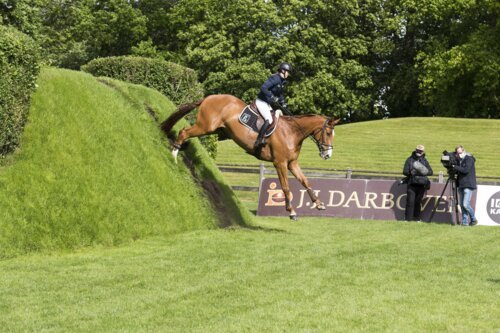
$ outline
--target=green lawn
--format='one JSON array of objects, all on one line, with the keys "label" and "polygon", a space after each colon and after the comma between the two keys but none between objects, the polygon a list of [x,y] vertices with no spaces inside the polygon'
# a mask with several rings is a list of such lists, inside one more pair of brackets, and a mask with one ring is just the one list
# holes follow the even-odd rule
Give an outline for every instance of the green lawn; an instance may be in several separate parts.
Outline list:
[{"label": "green lawn", "polygon": [[0,261],[0,327],[6,332],[338,332],[362,331],[367,332],[491,332],[500,330],[500,270],[498,265],[500,228],[482,227],[466,228],[437,224],[302,218],[299,223],[292,223],[284,218],[260,218],[259,228],[198,231],[165,238],[152,238],[117,248],[94,248],[72,253],[56,253],[52,255],[34,255]]}]

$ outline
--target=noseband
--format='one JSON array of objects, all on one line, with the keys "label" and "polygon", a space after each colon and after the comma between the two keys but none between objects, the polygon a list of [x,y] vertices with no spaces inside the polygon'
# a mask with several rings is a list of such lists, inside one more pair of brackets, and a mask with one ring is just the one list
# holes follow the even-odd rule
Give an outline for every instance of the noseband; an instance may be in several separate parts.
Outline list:
[{"label": "noseband", "polygon": [[[328,119],[327,119],[321,128],[316,130],[310,135],[311,139],[315,142],[321,154],[325,151],[333,148],[333,146],[325,143],[325,132],[326,128],[334,129],[334,126],[328,126]],[[319,132],[317,131],[321,131],[321,140],[316,140],[315,135]]]}]

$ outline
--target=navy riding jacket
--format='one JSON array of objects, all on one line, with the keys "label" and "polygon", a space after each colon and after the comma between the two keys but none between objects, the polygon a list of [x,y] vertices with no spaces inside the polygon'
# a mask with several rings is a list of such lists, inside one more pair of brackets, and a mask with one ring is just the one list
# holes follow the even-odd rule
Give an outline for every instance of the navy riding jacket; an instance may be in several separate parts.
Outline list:
[{"label": "navy riding jacket", "polygon": [[277,97],[280,104],[285,104],[285,99],[283,93],[285,83],[286,85],[286,80],[281,77],[277,72],[268,78],[261,87],[261,89],[257,97],[262,100],[270,104],[273,102],[273,97]]}]

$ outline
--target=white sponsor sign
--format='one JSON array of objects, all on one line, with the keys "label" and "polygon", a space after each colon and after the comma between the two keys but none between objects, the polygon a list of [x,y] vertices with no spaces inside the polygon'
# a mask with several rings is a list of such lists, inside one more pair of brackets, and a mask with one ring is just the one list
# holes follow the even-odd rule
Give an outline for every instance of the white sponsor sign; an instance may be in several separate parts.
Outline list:
[{"label": "white sponsor sign", "polygon": [[476,202],[475,209],[475,214],[479,225],[500,226],[500,186],[478,185]]}]

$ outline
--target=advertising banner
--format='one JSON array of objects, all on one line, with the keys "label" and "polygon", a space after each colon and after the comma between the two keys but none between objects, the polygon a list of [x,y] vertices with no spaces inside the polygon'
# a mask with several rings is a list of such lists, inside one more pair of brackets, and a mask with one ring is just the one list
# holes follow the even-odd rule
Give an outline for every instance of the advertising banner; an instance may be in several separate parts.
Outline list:
[{"label": "advertising banner", "polygon": [[[359,219],[404,220],[404,216],[406,201],[406,185],[397,181],[385,180],[333,179],[309,179],[311,185],[319,199],[325,203],[326,210],[311,209],[311,202],[306,190],[296,179],[289,179],[292,196],[291,202],[299,216],[320,216],[343,217]],[[422,201],[422,221],[429,221],[432,214],[432,222],[452,223],[457,221],[457,214],[461,220],[461,214],[455,200],[450,182],[449,184],[432,183],[431,189],[427,191]],[[257,215],[266,216],[287,216],[289,212],[285,211],[285,202],[278,178],[269,178],[263,180],[261,187]],[[500,187],[492,186],[497,188],[498,193],[492,190],[485,200],[489,200],[489,211],[496,219],[500,220]],[[494,225],[494,222],[489,223],[484,217],[486,210],[478,212],[479,224]],[[473,192],[471,203],[475,208],[477,192],[481,193],[481,189]],[[481,201],[481,205],[486,206],[486,201]]]},{"label": "advertising banner", "polygon": [[477,196],[477,200],[475,213],[480,225],[500,226],[500,186],[478,185]]}]

